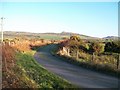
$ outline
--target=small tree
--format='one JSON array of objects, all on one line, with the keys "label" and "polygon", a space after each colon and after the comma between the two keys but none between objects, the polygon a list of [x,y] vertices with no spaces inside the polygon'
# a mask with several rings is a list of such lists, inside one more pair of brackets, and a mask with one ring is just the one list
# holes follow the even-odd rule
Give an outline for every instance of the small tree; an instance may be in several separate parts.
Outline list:
[{"label": "small tree", "polygon": [[81,41],[80,36],[76,35],[74,35],[70,37],[70,40],[79,41]]},{"label": "small tree", "polygon": [[82,43],[82,41],[79,36],[75,35],[73,36],[71,36],[69,41],[69,45],[67,45],[71,48],[73,48],[73,49],[76,53],[76,59],[78,59],[79,50],[80,46]]}]

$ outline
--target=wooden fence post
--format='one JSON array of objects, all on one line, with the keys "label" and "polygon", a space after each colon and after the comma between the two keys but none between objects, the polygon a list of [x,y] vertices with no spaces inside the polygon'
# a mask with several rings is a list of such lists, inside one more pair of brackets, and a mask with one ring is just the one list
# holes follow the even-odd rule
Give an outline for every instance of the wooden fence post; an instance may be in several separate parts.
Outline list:
[{"label": "wooden fence post", "polygon": [[92,61],[94,61],[94,56],[95,58],[94,52],[92,56]]},{"label": "wooden fence post", "polygon": [[120,58],[120,54],[118,54],[117,65],[117,69],[119,69]]},{"label": "wooden fence post", "polygon": [[76,58],[78,61],[78,55],[79,51],[77,49]]}]

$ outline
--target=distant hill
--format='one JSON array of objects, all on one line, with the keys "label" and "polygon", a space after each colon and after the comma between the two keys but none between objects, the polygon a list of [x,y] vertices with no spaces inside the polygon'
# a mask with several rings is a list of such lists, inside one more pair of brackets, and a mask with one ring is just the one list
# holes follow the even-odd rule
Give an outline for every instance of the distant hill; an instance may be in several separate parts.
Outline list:
[{"label": "distant hill", "polygon": [[81,34],[69,32],[53,33],[49,32],[50,33],[35,33],[25,32],[11,31],[4,31],[4,38],[11,38],[20,37],[33,38],[40,38],[47,39],[58,40],[63,38],[64,37],[69,37],[73,35],[79,35],[81,39],[100,39],[96,37],[93,37]]},{"label": "distant hill", "polygon": [[104,39],[109,39],[114,40],[119,38],[116,36],[108,36],[103,38]]},{"label": "distant hill", "polygon": [[69,32],[63,32],[59,33],[62,35],[66,35],[70,36],[75,35],[79,35],[81,39],[100,39],[97,37],[93,37],[81,34]]}]

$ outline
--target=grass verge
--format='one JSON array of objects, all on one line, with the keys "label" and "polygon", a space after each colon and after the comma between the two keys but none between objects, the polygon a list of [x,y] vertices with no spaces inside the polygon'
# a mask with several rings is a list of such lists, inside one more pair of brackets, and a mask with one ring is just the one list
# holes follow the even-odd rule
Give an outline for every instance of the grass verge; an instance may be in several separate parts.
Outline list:
[{"label": "grass verge", "polygon": [[23,88],[29,87],[30,88],[49,88],[58,89],[62,88],[63,89],[68,88],[72,88],[72,90],[77,89],[77,87],[71,84],[67,81],[57,76],[50,72],[49,72],[34,60],[33,56],[32,56],[34,52],[30,53],[17,53],[16,58],[17,59],[16,63],[17,64],[15,69],[14,67],[14,72],[16,72],[17,77],[19,77],[21,79],[22,83],[23,84],[21,84]]}]

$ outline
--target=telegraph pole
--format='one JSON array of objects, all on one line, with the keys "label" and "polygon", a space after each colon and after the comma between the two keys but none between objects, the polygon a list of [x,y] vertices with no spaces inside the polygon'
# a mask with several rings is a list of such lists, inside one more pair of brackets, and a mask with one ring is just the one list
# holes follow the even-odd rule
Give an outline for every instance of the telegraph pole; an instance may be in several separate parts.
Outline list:
[{"label": "telegraph pole", "polygon": [[1,44],[3,41],[3,17],[1,17]]},{"label": "telegraph pole", "polygon": [[1,50],[0,53],[0,89],[2,89],[2,72],[1,74],[2,70],[2,58],[3,60],[2,55],[2,51],[3,39],[3,19],[6,19],[2,17],[0,19],[1,19],[1,23],[0,21],[1,27],[1,37],[0,50]]},{"label": "telegraph pole", "polygon": [[1,42],[3,42],[3,20],[6,18],[2,17],[1,17]]}]

